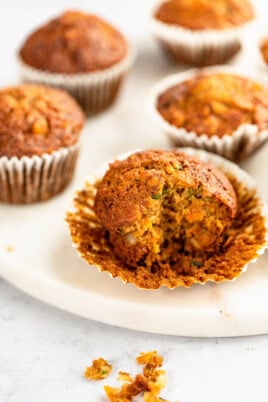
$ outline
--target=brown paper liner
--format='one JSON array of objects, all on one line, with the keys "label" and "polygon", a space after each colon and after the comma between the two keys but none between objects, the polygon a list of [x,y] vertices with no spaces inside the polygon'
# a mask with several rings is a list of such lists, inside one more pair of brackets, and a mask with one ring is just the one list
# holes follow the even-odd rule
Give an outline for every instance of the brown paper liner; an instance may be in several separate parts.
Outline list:
[{"label": "brown paper liner", "polygon": [[41,156],[25,157],[20,158],[14,157],[10,158],[4,157],[0,157],[0,201],[9,203],[20,204],[25,204],[47,200],[64,190],[71,180],[73,176],[79,149],[78,144],[68,148],[63,148],[50,154],[45,154]]},{"label": "brown paper liner", "polygon": [[[95,185],[88,182],[82,190],[77,193],[74,199],[75,210],[66,214],[73,246],[79,254],[90,266],[109,273],[112,278],[118,277],[125,283],[130,283],[141,289],[157,289],[163,285],[171,289],[181,286],[189,287],[195,284],[204,284],[209,281],[218,283],[224,281],[236,279],[241,273],[246,271],[248,265],[256,260],[258,256],[264,253],[268,239],[268,210],[260,195],[255,182],[249,175],[234,164],[218,156],[202,151],[187,148],[179,150],[198,157],[204,161],[212,163],[227,174],[235,188],[239,204],[238,213],[232,225],[226,232],[226,244],[223,251],[214,255],[208,254],[203,267],[192,266],[187,273],[180,266],[181,258],[189,258],[185,256],[178,256],[178,267],[168,264],[158,270],[150,270],[144,266],[130,267],[115,255],[107,233],[100,223],[94,212],[94,200],[97,189]],[[101,178],[108,166],[107,165],[97,173],[97,177]],[[125,159],[126,155],[117,159]]]}]

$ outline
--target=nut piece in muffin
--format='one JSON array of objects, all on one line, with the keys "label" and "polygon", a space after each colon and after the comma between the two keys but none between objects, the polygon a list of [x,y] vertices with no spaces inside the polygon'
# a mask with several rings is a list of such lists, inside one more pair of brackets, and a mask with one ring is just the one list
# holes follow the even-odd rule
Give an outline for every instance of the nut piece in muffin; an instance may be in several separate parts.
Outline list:
[{"label": "nut piece in muffin", "polygon": [[155,14],[156,18],[165,23],[173,25],[178,25],[188,29],[195,30],[218,29],[226,29],[236,27],[248,22],[254,18],[254,13],[252,5],[249,0],[218,0],[213,2],[210,0],[167,0],[160,5]]},{"label": "nut piece in muffin", "polygon": [[95,212],[101,223],[109,233],[110,240],[113,245],[116,255],[129,265],[135,267],[141,264],[150,268],[160,260],[171,260],[182,250],[189,253],[205,250],[212,252],[216,250],[220,243],[222,233],[230,226],[236,213],[236,197],[232,186],[224,175],[214,167],[189,156],[171,151],[148,151],[131,156],[124,161],[113,163],[99,185],[95,200]]},{"label": "nut piece in muffin", "polygon": [[[129,50],[125,37],[115,28],[107,22],[95,15],[72,10],[66,12],[50,21],[33,32],[25,41],[19,52],[19,56],[22,63],[22,77],[27,81],[37,82],[64,88],[77,98],[88,114],[99,111],[111,104],[115,97],[128,65],[127,59]],[[105,86],[105,94],[102,93]]]},{"label": "nut piece in muffin", "polygon": [[[157,289],[162,286],[173,288],[180,286],[189,287],[196,283],[217,282],[235,279],[262,253],[267,245],[267,214],[257,189],[251,178],[236,165],[212,154],[188,149],[187,151],[146,151],[135,154],[124,160],[117,161],[111,165],[103,179],[92,183],[86,183],[85,187],[77,193],[74,200],[75,210],[66,214],[73,243],[81,257],[85,259],[90,265],[107,272],[113,277],[118,277],[124,282],[130,283],[142,289]],[[112,224],[108,223],[108,214]],[[211,161],[214,167],[206,162]],[[121,183],[123,175],[125,183]],[[193,158],[190,153],[198,156]],[[124,248],[129,250],[129,256]],[[146,187],[143,180],[147,180]]]},{"label": "nut piece in muffin", "polygon": [[172,125],[200,135],[204,134],[210,137],[214,135],[220,137],[227,135],[232,135],[242,124],[253,124],[258,126],[259,130],[264,130],[268,128],[268,91],[260,84],[250,79],[233,74],[221,73],[208,74],[202,73],[190,79],[173,86],[160,95],[157,102],[157,109],[164,119]]},{"label": "nut piece in muffin", "polygon": [[77,156],[79,135],[84,123],[84,114],[74,99],[64,91],[43,86],[27,85],[0,89],[0,200],[14,202],[31,202],[47,199],[64,189],[72,177]]},{"label": "nut piece in muffin", "polygon": [[254,11],[250,0],[219,0],[215,1],[205,0],[167,0],[160,3],[153,12],[152,27],[154,34],[162,46],[177,62],[191,64],[201,66],[225,63],[237,53],[240,49],[241,45],[239,32],[244,25],[254,19]]},{"label": "nut piece in muffin", "polygon": [[263,58],[266,64],[268,64],[268,38],[265,38],[261,43],[260,48]]}]

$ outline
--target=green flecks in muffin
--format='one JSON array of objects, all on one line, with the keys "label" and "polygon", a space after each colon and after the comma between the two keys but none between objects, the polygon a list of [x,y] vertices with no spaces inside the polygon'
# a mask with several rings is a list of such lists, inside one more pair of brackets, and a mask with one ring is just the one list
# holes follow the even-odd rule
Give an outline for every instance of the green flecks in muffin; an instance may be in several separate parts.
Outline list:
[{"label": "green flecks in muffin", "polygon": [[157,200],[161,198],[166,195],[169,191],[170,189],[168,187],[164,186],[161,193],[156,194],[152,194],[151,197],[152,199]]},{"label": "green flecks in muffin", "polygon": [[152,199],[157,200],[161,198],[162,197],[162,193],[158,193],[160,194],[152,194],[151,197]]},{"label": "green flecks in muffin", "polygon": [[196,268],[200,268],[203,267],[204,263],[202,261],[192,260],[191,260],[190,264],[193,266],[198,267]]}]

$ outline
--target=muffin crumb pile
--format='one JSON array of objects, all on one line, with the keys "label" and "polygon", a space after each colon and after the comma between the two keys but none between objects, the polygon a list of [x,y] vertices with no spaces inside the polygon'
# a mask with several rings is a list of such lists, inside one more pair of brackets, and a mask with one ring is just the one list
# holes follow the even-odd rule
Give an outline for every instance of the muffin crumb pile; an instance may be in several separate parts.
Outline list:
[{"label": "muffin crumb pile", "polygon": [[[139,395],[142,396],[145,402],[169,402],[159,396],[162,390],[166,385],[166,370],[161,369],[163,362],[163,357],[159,355],[157,351],[152,351],[150,352],[142,353],[136,358],[136,362],[143,367],[142,373],[138,374],[133,378],[128,373],[120,371],[118,374],[118,380],[123,382],[123,384],[120,388],[116,388],[106,385],[104,388],[106,395],[110,402],[129,402],[133,400],[133,398]],[[86,378],[93,380],[101,380],[105,378],[110,374],[112,367],[102,358],[93,361],[92,367],[87,367],[85,374]],[[105,374],[101,373],[105,370]]]}]

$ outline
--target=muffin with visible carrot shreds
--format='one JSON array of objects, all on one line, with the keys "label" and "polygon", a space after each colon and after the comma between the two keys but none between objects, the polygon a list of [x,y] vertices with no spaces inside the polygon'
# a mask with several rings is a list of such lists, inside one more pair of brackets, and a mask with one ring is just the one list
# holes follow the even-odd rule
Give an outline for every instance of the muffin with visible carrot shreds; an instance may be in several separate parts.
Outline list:
[{"label": "muffin with visible carrot shreds", "polygon": [[[188,154],[175,150],[173,151],[146,151],[134,154],[123,160],[118,160],[111,164],[102,178],[94,184],[87,183],[84,189],[78,193],[74,201],[76,210],[67,214],[72,240],[80,255],[90,264],[140,288],[156,289],[163,285],[171,288],[182,286],[188,287],[196,283],[219,282],[236,278],[256,256],[262,252],[267,242],[267,219],[262,209],[262,204],[255,190],[247,182],[248,178],[238,167],[216,156],[191,150]],[[201,155],[201,159],[190,154]]]}]

